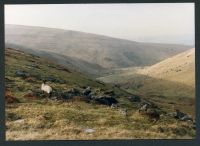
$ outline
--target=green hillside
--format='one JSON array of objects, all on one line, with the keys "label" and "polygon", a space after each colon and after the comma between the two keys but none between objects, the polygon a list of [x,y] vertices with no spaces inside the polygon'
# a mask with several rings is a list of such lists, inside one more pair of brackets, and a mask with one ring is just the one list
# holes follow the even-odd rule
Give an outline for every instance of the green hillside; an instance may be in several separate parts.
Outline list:
[{"label": "green hillside", "polygon": [[[138,109],[147,97],[141,95],[142,102],[131,102],[128,97],[134,96],[115,86],[91,79],[82,74],[68,69],[55,63],[45,59],[13,49],[9,49],[7,48],[5,52],[5,70],[6,92],[6,140],[66,140],[71,139],[75,140],[94,139],[134,139],[143,138],[147,139],[170,138],[195,138],[195,131],[190,122],[181,121],[167,116],[165,113],[171,110],[165,108],[165,106],[157,108],[161,114],[160,119],[156,122],[148,117],[139,113]],[[119,102],[117,107],[112,108],[109,106],[97,103],[93,100],[87,100],[82,95],[82,93],[89,85],[93,93],[98,97],[111,95],[114,98]],[[47,80],[49,85],[53,88],[53,97],[48,99],[46,94],[41,93],[40,88],[42,80]],[[64,94],[68,97],[73,92],[80,92],[80,95],[73,96],[73,98],[67,99],[55,99],[55,97]],[[157,104],[155,100],[150,102]]]}]

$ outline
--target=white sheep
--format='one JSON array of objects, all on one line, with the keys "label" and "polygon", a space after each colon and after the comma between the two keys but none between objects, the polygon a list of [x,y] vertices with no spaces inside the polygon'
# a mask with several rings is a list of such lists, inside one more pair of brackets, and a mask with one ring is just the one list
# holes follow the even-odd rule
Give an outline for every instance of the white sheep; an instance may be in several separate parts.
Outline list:
[{"label": "white sheep", "polygon": [[46,85],[46,81],[43,81],[42,86],[41,84],[41,89],[44,93],[45,92],[49,94],[49,98],[50,97],[52,92],[52,88],[47,84]]}]

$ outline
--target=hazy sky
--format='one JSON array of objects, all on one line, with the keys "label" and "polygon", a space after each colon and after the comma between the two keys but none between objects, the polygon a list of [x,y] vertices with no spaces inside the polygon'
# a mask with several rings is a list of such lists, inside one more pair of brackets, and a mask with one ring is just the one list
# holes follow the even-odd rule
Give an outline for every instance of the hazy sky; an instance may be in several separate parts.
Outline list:
[{"label": "hazy sky", "polygon": [[17,24],[35,26],[40,26],[73,30],[105,35],[137,41],[154,42],[173,43],[190,44],[194,44],[194,3],[181,3],[149,4],[139,4],[76,4],[42,5],[5,5],[5,24]]}]

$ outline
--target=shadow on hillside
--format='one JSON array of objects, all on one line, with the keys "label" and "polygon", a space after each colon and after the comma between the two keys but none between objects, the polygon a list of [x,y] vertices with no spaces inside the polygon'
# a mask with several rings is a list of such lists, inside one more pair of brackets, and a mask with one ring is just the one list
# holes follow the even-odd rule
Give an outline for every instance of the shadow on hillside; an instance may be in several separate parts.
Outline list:
[{"label": "shadow on hillside", "polygon": [[170,110],[170,109],[173,110],[173,108],[178,108],[193,115],[195,115],[195,88],[191,86],[187,86],[187,85],[176,82],[168,81],[169,80],[158,79],[143,75],[137,74],[135,77],[128,82],[121,85],[121,88],[125,89],[130,92],[133,93],[140,94],[149,99],[153,101]]}]

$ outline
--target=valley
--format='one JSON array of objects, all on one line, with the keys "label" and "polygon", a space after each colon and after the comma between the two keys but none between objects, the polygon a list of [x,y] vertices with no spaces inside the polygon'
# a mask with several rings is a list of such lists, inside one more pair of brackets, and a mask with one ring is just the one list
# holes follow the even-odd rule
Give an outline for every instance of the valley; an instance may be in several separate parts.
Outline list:
[{"label": "valley", "polygon": [[[173,44],[162,44],[138,42],[82,32],[67,30],[38,27],[15,25],[6,25],[5,72],[6,124],[6,140],[56,140],[123,139],[190,139],[195,138],[196,133],[195,108],[195,50],[192,46]],[[52,87],[51,96],[42,92],[40,87],[44,80]],[[179,117],[177,110],[182,112],[185,117]]]},{"label": "valley", "polygon": [[[5,53],[6,57],[5,67],[6,71],[6,77],[5,75],[6,85],[6,140],[72,140],[107,139],[139,139],[143,138],[154,139],[169,139],[173,138],[178,139],[190,139],[195,137],[195,130],[191,121],[182,121],[172,117],[167,113],[174,113],[174,106],[184,112],[191,115],[194,119],[195,116],[194,109],[195,102],[189,98],[180,98],[172,99],[159,97],[159,101],[155,96],[150,96],[137,94],[133,94],[123,89],[113,85],[97,81],[77,72],[70,70],[49,60],[30,54],[25,53],[11,48],[7,48]],[[147,103],[161,115],[160,119],[156,122],[147,116],[143,115],[138,112],[142,104],[147,104]],[[46,95],[41,92],[40,88],[42,81],[46,79],[53,89],[53,93],[52,97],[48,99]],[[93,97],[92,99],[84,95],[83,92],[90,85]],[[108,102],[104,102],[110,98],[117,100],[117,107],[112,108]],[[140,97],[141,101],[132,101],[136,96]]]},{"label": "valley", "polygon": [[5,39],[6,47],[14,48],[19,49],[28,53],[33,53],[41,57],[50,58],[55,61],[61,63],[69,68],[69,67],[94,77],[99,77],[104,76],[110,72],[110,69],[130,67],[145,66],[152,65],[170,57],[193,47],[192,46],[175,44],[168,44],[148,43],[138,42],[94,34],[76,31],[50,28],[41,27],[37,27],[17,25],[5,25]]}]

